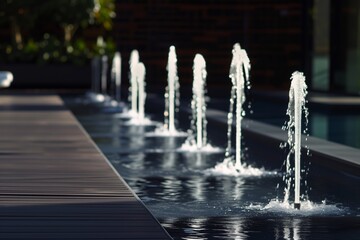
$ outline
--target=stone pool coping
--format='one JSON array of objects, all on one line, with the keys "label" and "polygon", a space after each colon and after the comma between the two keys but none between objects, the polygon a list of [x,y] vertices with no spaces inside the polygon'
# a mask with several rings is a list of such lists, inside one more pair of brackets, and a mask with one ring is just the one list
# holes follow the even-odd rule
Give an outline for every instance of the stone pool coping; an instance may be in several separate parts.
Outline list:
[{"label": "stone pool coping", "polygon": [[[355,148],[340,144],[321,139],[315,137],[309,136],[308,137],[303,135],[302,138],[302,145],[304,148],[306,144],[307,145],[312,155],[316,155],[319,157],[325,158],[333,161],[342,165],[346,165],[346,167],[355,168],[352,170],[359,170],[360,166],[360,150]],[[259,122],[255,120],[243,119],[243,130],[253,134],[263,136],[276,141],[283,142],[287,141],[287,133],[280,128],[272,125]],[[213,109],[207,109],[207,118],[222,123],[227,124],[227,112],[222,111]],[[304,139],[307,138],[307,141]]]}]

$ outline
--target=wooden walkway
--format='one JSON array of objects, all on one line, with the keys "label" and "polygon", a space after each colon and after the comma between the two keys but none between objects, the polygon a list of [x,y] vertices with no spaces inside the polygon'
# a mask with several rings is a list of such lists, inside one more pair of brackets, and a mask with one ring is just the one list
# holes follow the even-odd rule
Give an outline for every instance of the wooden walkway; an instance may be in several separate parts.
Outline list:
[{"label": "wooden walkway", "polygon": [[171,239],[166,232],[113,169],[69,111],[65,109],[60,98],[56,96],[47,96],[25,95],[13,96],[0,96],[0,239],[140,239]]}]

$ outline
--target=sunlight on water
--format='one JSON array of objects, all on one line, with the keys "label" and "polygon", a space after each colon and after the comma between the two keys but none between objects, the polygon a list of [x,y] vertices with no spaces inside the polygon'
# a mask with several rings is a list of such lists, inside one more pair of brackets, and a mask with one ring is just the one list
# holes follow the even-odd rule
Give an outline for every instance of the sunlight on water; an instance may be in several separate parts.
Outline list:
[{"label": "sunlight on water", "polygon": [[245,165],[245,164],[240,165],[240,168],[235,167],[235,164],[232,158],[228,158],[223,161],[223,162],[219,163],[213,168],[204,170],[204,174],[206,175],[217,176],[248,176],[276,176],[279,174],[275,171],[267,171],[263,168],[256,168],[249,165]]}]

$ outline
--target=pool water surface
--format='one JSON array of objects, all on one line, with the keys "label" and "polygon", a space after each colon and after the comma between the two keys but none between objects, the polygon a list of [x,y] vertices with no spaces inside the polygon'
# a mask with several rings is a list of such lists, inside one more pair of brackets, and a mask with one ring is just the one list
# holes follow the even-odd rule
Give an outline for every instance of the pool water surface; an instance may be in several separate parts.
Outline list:
[{"label": "pool water surface", "polygon": [[[218,163],[224,161],[224,152],[211,153],[185,152],[178,151],[186,137],[160,137],[148,136],[147,133],[154,131],[155,126],[134,126],[125,124],[129,120],[120,118],[119,114],[102,112],[100,107],[79,104],[71,98],[65,98],[68,105],[90,136],[128,184],[174,239],[320,239],[357,239],[360,235],[360,212],[359,175],[354,175],[341,170],[321,165],[314,162],[303,163],[311,168],[307,175],[307,184],[308,198],[311,202],[300,211],[287,209],[277,202],[283,200],[282,163],[286,154],[279,156],[266,147],[244,139],[245,148],[244,159],[246,163],[270,173],[262,176],[231,176],[209,171]],[[209,121],[208,126],[208,138],[213,145],[224,149],[226,144],[226,126]],[[160,108],[149,109],[151,119],[162,123]],[[182,130],[187,130],[189,123],[189,114],[182,113],[179,120]],[[259,156],[251,152],[266,151],[266,157],[260,159],[253,156]],[[274,149],[277,153],[282,150]]]}]

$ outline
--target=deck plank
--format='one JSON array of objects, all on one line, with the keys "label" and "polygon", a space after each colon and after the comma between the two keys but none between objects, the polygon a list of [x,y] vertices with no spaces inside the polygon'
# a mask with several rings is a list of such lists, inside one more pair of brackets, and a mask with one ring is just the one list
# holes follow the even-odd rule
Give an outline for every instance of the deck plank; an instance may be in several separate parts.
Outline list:
[{"label": "deck plank", "polygon": [[0,96],[0,239],[172,239],[114,170],[79,124],[71,112],[66,109],[61,99],[54,95],[14,95]]}]

